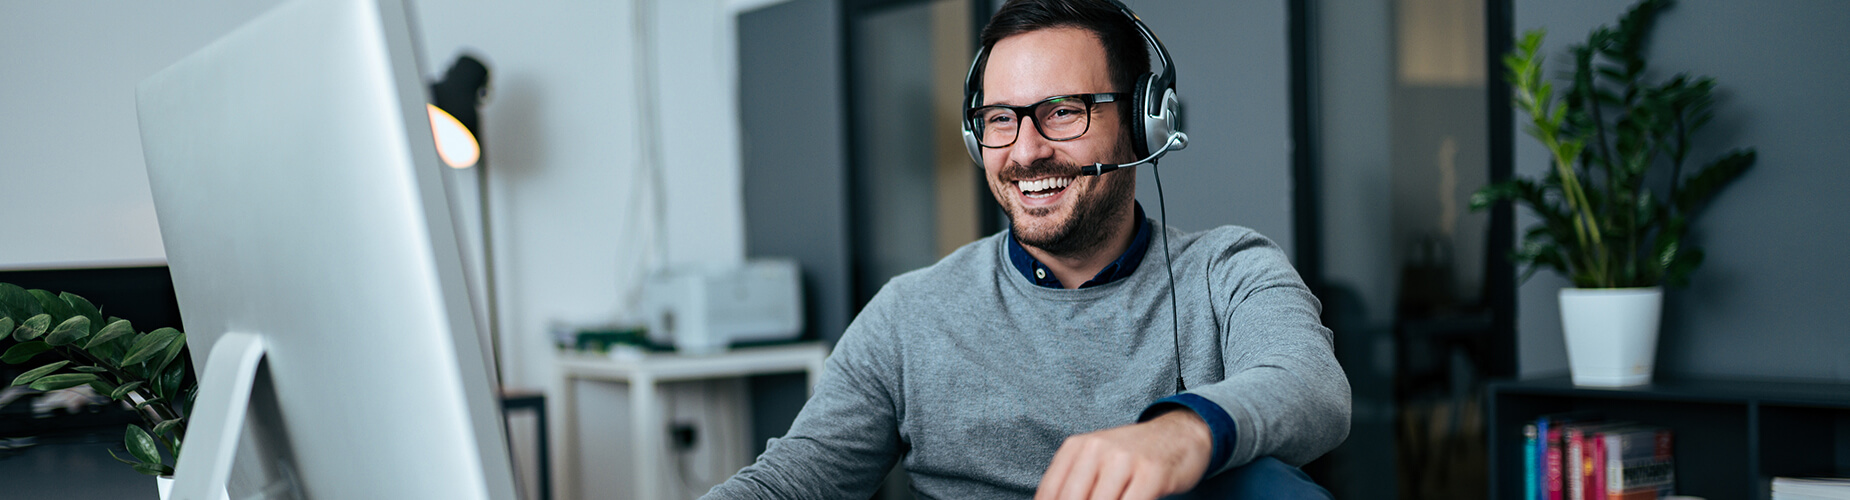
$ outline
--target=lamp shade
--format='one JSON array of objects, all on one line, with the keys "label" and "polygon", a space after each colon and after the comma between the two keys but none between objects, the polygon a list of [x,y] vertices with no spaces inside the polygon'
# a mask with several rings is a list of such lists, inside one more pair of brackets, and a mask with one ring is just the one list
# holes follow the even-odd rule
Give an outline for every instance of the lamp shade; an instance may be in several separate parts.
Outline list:
[{"label": "lamp shade", "polygon": [[489,72],[485,64],[473,55],[464,54],[458,57],[441,79],[430,86],[432,100],[429,109],[438,151],[447,165],[454,168],[468,168],[480,162],[482,157],[481,128],[479,109],[487,95]]}]

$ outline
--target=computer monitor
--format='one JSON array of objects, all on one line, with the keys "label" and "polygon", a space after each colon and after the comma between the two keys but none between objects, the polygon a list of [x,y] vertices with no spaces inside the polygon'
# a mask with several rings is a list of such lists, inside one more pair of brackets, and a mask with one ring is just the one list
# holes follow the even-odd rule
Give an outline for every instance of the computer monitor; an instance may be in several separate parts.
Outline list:
[{"label": "computer monitor", "polygon": [[229,480],[232,497],[345,499],[362,498],[513,498],[513,478],[489,367],[480,346],[432,133],[408,10],[403,0],[295,0],[284,4],[140,83],[137,95],[141,137],[163,243],[202,385],[176,469],[175,498],[204,498]]}]

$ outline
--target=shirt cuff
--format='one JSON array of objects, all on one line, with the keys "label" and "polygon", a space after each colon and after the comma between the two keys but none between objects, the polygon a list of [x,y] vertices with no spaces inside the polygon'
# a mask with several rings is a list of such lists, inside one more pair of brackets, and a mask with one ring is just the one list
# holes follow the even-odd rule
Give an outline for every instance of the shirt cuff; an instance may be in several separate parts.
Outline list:
[{"label": "shirt cuff", "polygon": [[1208,426],[1211,433],[1212,447],[1208,466],[1204,472],[1204,478],[1207,473],[1221,470],[1227,463],[1237,443],[1237,429],[1234,421],[1229,414],[1218,405],[1203,397],[1192,393],[1181,393],[1161,399],[1148,406],[1137,419],[1139,423],[1147,421],[1177,406],[1185,407],[1195,412]]}]

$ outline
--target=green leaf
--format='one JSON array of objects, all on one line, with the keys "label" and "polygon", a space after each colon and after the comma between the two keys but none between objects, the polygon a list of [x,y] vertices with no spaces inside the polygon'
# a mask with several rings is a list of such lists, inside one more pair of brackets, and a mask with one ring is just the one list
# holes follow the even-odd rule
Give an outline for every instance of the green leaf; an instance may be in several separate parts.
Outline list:
[{"label": "green leaf", "polygon": [[134,465],[140,465],[141,462],[129,460],[123,458],[115,454],[112,449],[106,449],[110,456],[116,460],[125,464]]},{"label": "green leaf", "polygon": [[[4,337],[11,336],[18,325],[11,317],[6,317],[0,316],[0,337]],[[4,314],[1,311],[0,314]]]},{"label": "green leaf", "polygon": [[125,444],[129,453],[145,464],[162,464],[154,439],[139,425],[127,425],[127,430],[125,434]]},{"label": "green leaf", "polygon": [[106,379],[100,376],[95,380],[88,383],[98,394],[111,394],[117,387]]},{"label": "green leaf", "polygon": [[77,315],[89,318],[93,330],[88,333],[94,333],[95,329],[103,326],[102,317],[98,308],[86,299],[80,296],[65,291],[58,296],[69,305]]},{"label": "green leaf", "polygon": [[160,377],[157,382],[157,386],[161,396],[173,400],[176,395],[175,393],[183,381],[185,372],[183,365],[176,365],[166,370],[162,371]]},{"label": "green leaf", "polygon": [[130,381],[114,388],[114,390],[108,393],[111,400],[121,400],[136,388],[143,385],[143,381],[135,380],[137,381]]},{"label": "green leaf", "polygon": [[87,373],[102,373],[107,372],[107,369],[102,367],[96,366],[85,365],[74,367],[75,371]]},{"label": "green leaf", "polygon": [[0,354],[0,361],[10,364],[17,364],[22,363],[30,359],[36,355],[52,348],[50,345],[42,341],[29,341],[20,343],[8,349],[4,354]]},{"label": "green leaf", "polygon": [[164,354],[165,349],[180,335],[179,331],[169,328],[163,328],[142,336],[139,336],[120,364],[126,366],[138,364],[160,354]]},{"label": "green leaf", "polygon": [[45,341],[54,346],[61,346],[81,340],[90,334],[90,320],[83,316],[71,316],[60,324],[49,334],[45,337]]},{"label": "green leaf", "polygon": [[163,401],[160,397],[154,397],[144,401],[134,406],[135,410],[140,410],[145,408],[153,404]]},{"label": "green leaf", "polygon": [[137,463],[137,465],[133,465],[135,472],[140,472],[149,476],[172,476],[175,470],[169,469],[164,465],[146,465],[146,463]]},{"label": "green leaf", "polygon": [[1699,209],[1722,188],[1740,176],[1756,161],[1757,153],[1751,149],[1733,151],[1722,158],[1704,167],[1697,173],[1682,184],[1673,201],[1679,212],[1691,213]]},{"label": "green leaf", "polygon": [[47,375],[69,364],[70,360],[55,362],[26,371],[13,380],[12,386],[26,385]]},{"label": "green leaf", "polygon": [[176,428],[181,423],[182,419],[171,419],[163,421],[155,426],[154,429],[153,434],[157,436],[166,434]]},{"label": "green leaf", "polygon": [[160,358],[160,362],[156,364],[158,372],[166,370],[172,365],[182,351],[186,346],[186,336],[182,331],[168,346]]},{"label": "green leaf", "polygon": [[45,376],[29,384],[32,389],[43,391],[49,391],[85,385],[99,379],[95,374],[83,373],[69,373]]},{"label": "green leaf", "polygon": [[42,307],[43,312],[52,316],[53,321],[61,322],[77,314],[66,301],[49,291],[38,289],[27,290]]},{"label": "green leaf", "polygon": [[18,320],[43,313],[42,308],[28,291],[15,285],[0,282],[0,313]]},{"label": "green leaf", "polygon": [[15,340],[22,342],[30,341],[36,339],[50,329],[52,319],[50,315],[41,313],[34,316],[22,322],[18,328],[12,333]]},{"label": "green leaf", "polygon": [[85,344],[84,349],[89,350],[95,349],[117,338],[134,333],[131,323],[127,320],[115,319],[100,330]]}]

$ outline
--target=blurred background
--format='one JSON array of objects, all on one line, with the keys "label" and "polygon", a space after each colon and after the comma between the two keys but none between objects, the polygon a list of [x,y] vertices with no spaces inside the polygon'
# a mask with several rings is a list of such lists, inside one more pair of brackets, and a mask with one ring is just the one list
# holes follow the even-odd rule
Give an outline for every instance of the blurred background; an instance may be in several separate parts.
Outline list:
[{"label": "blurred background", "polygon": [[[481,59],[493,75],[479,108],[485,167],[447,173],[474,275],[493,278],[477,290],[478,307],[491,304],[501,380],[507,388],[553,391],[559,337],[635,324],[648,277],[672,269],[727,269],[757,258],[788,258],[799,264],[804,323],[794,339],[830,345],[882,283],[1007,226],[957,136],[958,99],[979,31],[1000,0],[647,0],[516,2],[413,1],[424,75],[436,82],[461,54]],[[1566,46],[1625,11],[1625,2],[1532,0],[1126,0],[1165,43],[1176,61],[1190,148],[1161,162],[1169,224],[1192,231],[1228,224],[1251,226],[1282,244],[1320,299],[1354,392],[1354,429],[1344,446],[1305,468],[1340,498],[1480,498],[1486,495],[1484,383],[1566,373],[1553,294],[1565,281],[1545,273],[1521,285],[1503,255],[1528,219],[1512,210],[1468,211],[1470,193],[1494,178],[1543,172],[1545,153],[1515,125],[1498,61],[1515,32],[1546,26],[1551,71],[1566,71]],[[1850,270],[1842,261],[1850,170],[1834,166],[1850,154],[1850,99],[1832,84],[1849,76],[1850,5],[1826,0],[1737,3],[1690,0],[1664,16],[1650,54],[1664,66],[1718,77],[1720,119],[1699,137],[1721,143],[1697,158],[1743,144],[1759,148],[1761,163],[1709,209],[1693,233],[1710,251],[1692,289],[1669,295],[1658,373],[1850,381],[1850,337],[1831,312],[1844,303]],[[180,325],[147,183],[135,117],[134,84],[277,4],[273,2],[0,2],[0,282],[80,294],[147,329]],[[785,431],[805,398],[805,376],[794,372],[668,388],[667,421],[680,423],[668,496],[693,496],[725,478]],[[123,423],[103,405],[53,406],[21,393],[0,405],[0,483],[43,479],[44,448],[112,445]],[[622,384],[581,383],[578,410],[585,455],[543,464],[545,432],[538,416],[509,413],[524,494],[539,497],[544,469],[606,463],[626,445],[610,416],[627,412]],[[586,498],[629,498],[627,471],[578,473]],[[1153,168],[1138,168],[1140,201],[1155,210]],[[105,459],[95,470],[130,483],[139,476]],[[901,473],[878,496],[910,499]],[[744,409],[737,419],[700,418],[727,404]]]}]

